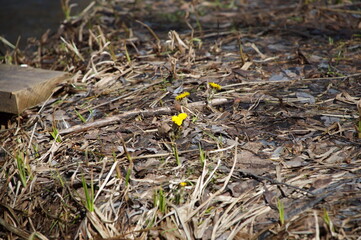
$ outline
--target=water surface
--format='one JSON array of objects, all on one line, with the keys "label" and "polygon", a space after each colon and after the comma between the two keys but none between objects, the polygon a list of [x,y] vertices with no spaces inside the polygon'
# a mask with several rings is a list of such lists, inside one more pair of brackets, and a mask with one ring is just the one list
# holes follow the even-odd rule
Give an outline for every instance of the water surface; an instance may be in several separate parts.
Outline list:
[{"label": "water surface", "polygon": [[[15,45],[16,41],[20,35],[21,37],[20,47],[24,47],[26,43],[26,39],[30,37],[34,37],[38,38],[49,29],[53,32],[55,32],[64,18],[60,0],[0,0],[0,35]],[[91,2],[90,0],[74,0],[70,3],[76,3],[78,6],[72,10],[72,14],[77,14]]]}]

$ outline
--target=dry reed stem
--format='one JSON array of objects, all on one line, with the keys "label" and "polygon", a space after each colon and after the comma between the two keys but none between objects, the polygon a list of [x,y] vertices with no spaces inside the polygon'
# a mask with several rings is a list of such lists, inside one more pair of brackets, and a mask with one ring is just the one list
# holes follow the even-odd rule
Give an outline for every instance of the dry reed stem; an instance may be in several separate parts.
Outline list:
[{"label": "dry reed stem", "polygon": [[[145,117],[152,116],[163,115],[167,115],[172,114],[176,112],[174,108],[168,107],[161,107],[161,108],[142,110],[137,110],[125,112],[121,114],[114,116],[98,120],[94,122],[88,123],[81,125],[74,126],[69,128],[60,130],[59,133],[60,135],[64,135],[72,133],[85,131],[92,128],[96,128],[106,126],[128,118],[132,118],[136,116],[141,115]],[[230,102],[230,99],[221,98],[219,99],[215,99],[211,100],[208,104],[204,101],[196,102],[188,104],[188,107],[198,108],[202,108],[208,105],[212,106],[216,106],[225,104]]]}]

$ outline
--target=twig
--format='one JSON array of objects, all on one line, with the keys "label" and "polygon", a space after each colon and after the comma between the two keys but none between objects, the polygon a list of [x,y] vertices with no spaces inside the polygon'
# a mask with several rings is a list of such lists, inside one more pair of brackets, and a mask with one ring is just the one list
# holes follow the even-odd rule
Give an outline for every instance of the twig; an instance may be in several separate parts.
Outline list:
[{"label": "twig", "polygon": [[271,184],[278,185],[282,185],[287,187],[292,188],[299,191],[304,192],[313,196],[316,194],[312,192],[298,187],[294,186],[293,185],[281,182],[278,181],[267,177],[261,176],[254,174],[242,171],[243,170],[238,170],[236,171],[240,176],[254,179],[258,181],[267,181],[271,183]]},{"label": "twig", "polygon": [[[98,120],[94,122],[88,123],[82,125],[78,125],[65,129],[59,131],[59,135],[64,135],[75,132],[81,132],[92,128],[96,128],[101,127],[118,122],[119,121],[128,118],[132,118],[141,115],[145,117],[152,116],[171,114],[177,111],[172,107],[161,107],[161,108],[141,110],[137,110],[125,112],[124,113]],[[225,104],[231,102],[232,100],[224,98],[214,99],[209,102],[201,101],[188,104],[188,107],[198,108],[202,108],[208,105],[215,106]]]},{"label": "twig", "polygon": [[334,8],[323,7],[319,7],[319,9],[327,11],[338,12],[352,14],[361,14],[361,11],[353,10],[338,9]]},{"label": "twig", "polygon": [[89,111],[93,110],[102,106],[109,104],[118,100],[121,99],[125,98],[131,95],[142,91],[148,88],[158,84],[162,82],[163,80],[162,81],[158,81],[145,86],[135,91],[131,92],[128,93],[117,97],[105,102],[92,107],[86,109],[79,112],[81,114],[82,114]]},{"label": "twig", "polygon": [[19,228],[13,226],[8,223],[2,218],[0,218],[0,225],[2,226],[9,231],[18,236],[24,239],[29,239],[30,234],[27,232]]},{"label": "twig", "polygon": [[339,80],[348,79],[346,78],[361,76],[361,73],[357,73],[355,74],[348,75],[346,76],[334,77],[316,78],[306,78],[298,80],[297,79],[293,79],[284,81],[285,80],[271,81],[259,81],[245,82],[227,85],[226,86],[222,86],[222,89],[234,88],[234,87],[246,85],[253,85],[272,84],[276,84],[289,82],[300,81],[298,82],[306,81],[310,81],[329,80]]}]

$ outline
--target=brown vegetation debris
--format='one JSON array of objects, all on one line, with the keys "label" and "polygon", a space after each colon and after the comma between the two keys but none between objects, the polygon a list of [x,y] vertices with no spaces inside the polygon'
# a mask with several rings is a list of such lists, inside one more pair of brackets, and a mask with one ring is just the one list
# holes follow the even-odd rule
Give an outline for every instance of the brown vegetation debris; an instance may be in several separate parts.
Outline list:
[{"label": "brown vegetation debris", "polygon": [[56,34],[45,37],[23,51],[9,47],[0,61],[13,64],[24,63],[36,67],[68,71],[74,74],[73,79],[44,103],[10,119],[2,120],[0,134],[0,239],[357,239],[360,235],[361,187],[361,118],[360,105],[361,91],[360,4],[355,1],[184,1],[98,1],[80,15],[64,22]]}]

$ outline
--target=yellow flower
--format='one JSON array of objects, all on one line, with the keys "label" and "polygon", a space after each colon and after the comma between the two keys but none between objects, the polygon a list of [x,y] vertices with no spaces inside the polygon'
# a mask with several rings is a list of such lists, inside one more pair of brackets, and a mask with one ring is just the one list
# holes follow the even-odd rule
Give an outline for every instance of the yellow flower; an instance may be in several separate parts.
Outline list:
[{"label": "yellow flower", "polygon": [[180,100],[190,95],[190,93],[188,92],[184,92],[182,93],[177,96],[176,97],[175,99],[179,101]]},{"label": "yellow flower", "polygon": [[179,126],[181,126],[183,121],[182,119],[181,119],[177,116],[172,116],[172,121]]},{"label": "yellow flower", "polygon": [[181,119],[184,120],[186,119],[188,115],[185,113],[181,113],[177,116]]},{"label": "yellow flower", "polygon": [[181,182],[178,184],[182,187],[184,187],[188,185],[187,182]]},{"label": "yellow flower", "polygon": [[185,120],[186,119],[188,115],[185,113],[181,113],[177,116],[172,116],[172,120],[176,125],[181,126],[183,122],[183,120]]},{"label": "yellow flower", "polygon": [[221,85],[218,84],[213,82],[210,82],[209,85],[213,88],[217,90],[221,90],[222,86],[221,88]]}]

